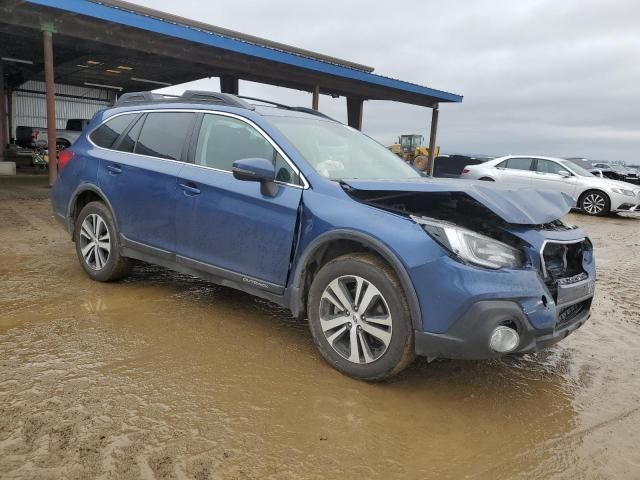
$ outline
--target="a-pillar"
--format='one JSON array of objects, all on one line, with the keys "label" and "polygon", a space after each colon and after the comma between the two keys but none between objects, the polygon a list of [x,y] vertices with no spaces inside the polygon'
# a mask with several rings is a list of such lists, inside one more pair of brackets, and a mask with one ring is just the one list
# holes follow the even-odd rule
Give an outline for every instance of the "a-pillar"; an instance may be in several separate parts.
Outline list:
[{"label": "a-pillar", "polygon": [[347,97],[347,113],[348,125],[358,130],[362,130],[363,99],[361,98]]},{"label": "a-pillar", "polygon": [[46,92],[47,128],[48,161],[49,173],[49,183],[51,186],[55,183],[57,176],[56,126],[54,64],[52,38],[54,29],[52,25],[42,25],[43,37],[44,63]]},{"label": "a-pillar", "polygon": [[221,92],[235,95],[239,95],[239,78],[235,76],[227,75],[221,75],[220,78],[220,84]]}]

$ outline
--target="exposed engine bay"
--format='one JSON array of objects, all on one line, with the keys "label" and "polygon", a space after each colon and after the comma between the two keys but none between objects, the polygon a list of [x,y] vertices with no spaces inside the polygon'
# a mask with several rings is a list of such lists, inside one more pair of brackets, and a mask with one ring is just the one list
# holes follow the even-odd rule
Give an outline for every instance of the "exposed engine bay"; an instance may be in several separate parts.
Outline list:
[{"label": "exposed engine bay", "polygon": [[516,247],[522,246],[522,240],[509,233],[505,228],[508,224],[484,205],[462,192],[407,192],[365,191],[352,189],[347,191],[355,199],[372,206],[404,215],[422,216],[451,223],[482,234]]},{"label": "exposed engine bay", "polygon": [[[461,191],[414,192],[367,190],[358,190],[345,185],[345,190],[349,195],[365,204],[406,216],[423,217],[456,225],[481,234],[519,249],[527,245],[522,239],[510,232],[515,225],[506,221],[482,203]],[[559,286],[564,286],[583,281],[587,276],[582,265],[583,255],[592,253],[591,242],[587,239],[569,243],[549,241],[545,243],[542,253],[540,274],[555,300]],[[556,219],[540,224],[526,226],[535,230],[559,232],[571,230],[577,227],[565,224],[562,220]]]}]

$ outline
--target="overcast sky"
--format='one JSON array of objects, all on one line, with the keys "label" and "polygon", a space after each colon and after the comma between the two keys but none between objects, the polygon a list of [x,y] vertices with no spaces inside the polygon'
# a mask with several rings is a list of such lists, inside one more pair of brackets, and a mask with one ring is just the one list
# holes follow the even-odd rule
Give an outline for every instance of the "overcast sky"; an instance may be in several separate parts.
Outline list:
[{"label": "overcast sky", "polygon": [[[132,0],[141,5],[375,67],[376,73],[463,95],[463,103],[441,105],[438,143],[446,152],[501,154],[516,153],[576,156],[640,164],[640,2],[636,0],[603,0],[431,1],[426,0],[382,2],[363,1],[311,2],[289,0],[214,2],[191,0]],[[400,133],[427,133],[431,109],[396,103],[369,101],[364,106],[363,131],[386,144],[392,143]],[[310,107],[311,94],[241,81],[240,93]],[[346,123],[346,100],[320,96],[320,110]],[[219,89],[217,79],[199,81],[197,87]]]}]

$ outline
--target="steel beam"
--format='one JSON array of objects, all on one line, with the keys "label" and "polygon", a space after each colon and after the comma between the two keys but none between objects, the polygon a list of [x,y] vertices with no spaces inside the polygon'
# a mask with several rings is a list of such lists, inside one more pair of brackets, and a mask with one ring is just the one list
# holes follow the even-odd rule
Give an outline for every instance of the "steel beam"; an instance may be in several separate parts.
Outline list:
[{"label": "steel beam", "polygon": [[221,75],[220,78],[220,84],[221,92],[235,95],[239,95],[239,79],[237,76],[225,75]]},{"label": "steel beam", "polygon": [[438,121],[439,111],[439,106],[437,103],[432,110],[432,116],[430,130],[429,147],[427,169],[427,173],[429,176],[433,176],[434,164],[434,157],[436,146],[436,141]]},{"label": "steel beam", "polygon": [[54,64],[52,38],[53,34],[51,29],[43,29],[43,47],[45,72],[46,94],[47,124],[49,180],[50,187],[55,183],[57,176],[56,128],[55,95]]},{"label": "steel beam", "polygon": [[362,130],[363,99],[361,98],[347,97],[347,109],[348,125],[358,130]]},{"label": "steel beam", "polygon": [[319,101],[320,89],[319,85],[316,85],[313,90],[312,105],[312,109],[318,111],[319,109]]},{"label": "steel beam", "polygon": [[6,147],[8,143],[9,134],[7,126],[7,98],[4,77],[4,70],[2,62],[0,60],[0,162],[5,160]]}]

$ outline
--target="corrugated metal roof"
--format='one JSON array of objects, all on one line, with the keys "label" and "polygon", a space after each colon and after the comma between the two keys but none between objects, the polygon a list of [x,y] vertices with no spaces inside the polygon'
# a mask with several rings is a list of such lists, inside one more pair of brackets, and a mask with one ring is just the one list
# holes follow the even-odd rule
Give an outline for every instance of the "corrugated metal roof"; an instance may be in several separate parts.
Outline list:
[{"label": "corrugated metal roof", "polygon": [[426,97],[437,102],[462,102],[462,96],[404,81],[371,73],[370,71],[362,70],[363,66],[264,40],[211,26],[190,21],[150,9],[144,9],[112,0],[108,3],[83,0],[27,0],[26,4],[39,5],[151,32],[225,50],[239,54],[284,64],[311,71],[366,83]]},{"label": "corrugated metal roof", "polygon": [[307,50],[228,29],[203,23],[183,17],[140,6],[132,3],[118,0],[109,0],[105,1],[89,0],[91,2],[116,8],[150,17],[162,21],[168,21],[175,24],[240,41],[269,48],[275,50],[321,61],[332,64],[367,72],[373,72],[374,68],[369,66]]}]

